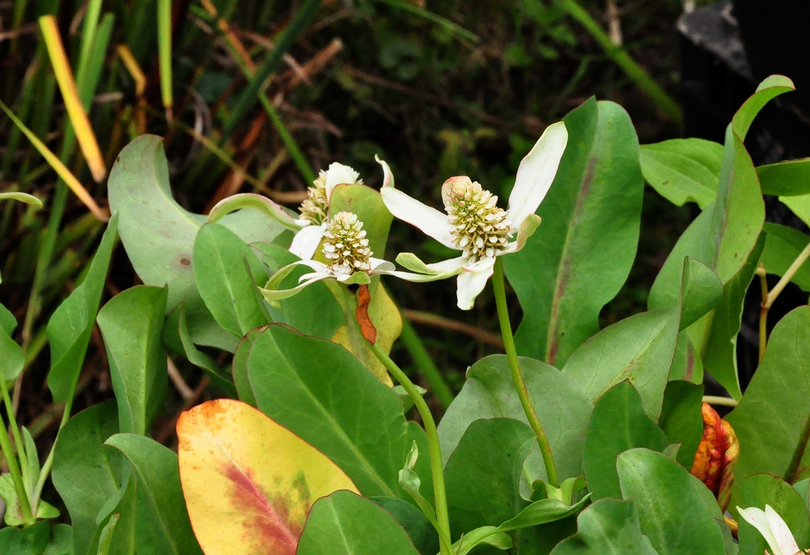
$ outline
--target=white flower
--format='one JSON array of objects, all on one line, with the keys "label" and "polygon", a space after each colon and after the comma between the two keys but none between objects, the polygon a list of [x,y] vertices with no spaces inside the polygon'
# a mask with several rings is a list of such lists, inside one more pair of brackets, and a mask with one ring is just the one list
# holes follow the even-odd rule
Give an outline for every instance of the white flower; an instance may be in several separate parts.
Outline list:
[{"label": "white flower", "polygon": [[302,228],[295,235],[289,250],[301,259],[308,260],[312,258],[324,235],[326,229],[329,205],[332,192],[337,185],[344,184],[363,184],[362,180],[354,169],[348,166],[335,162],[329,165],[328,171],[321,170],[318,177],[308,189],[308,197],[300,206],[300,217],[294,221]]},{"label": "white flower", "polygon": [[[568,136],[564,123],[560,122],[548,127],[529,153],[521,162],[506,210],[497,207],[497,198],[466,176],[449,178],[442,186],[442,196],[446,213],[442,213],[421,203],[395,188],[390,170],[385,162],[378,160],[383,166],[386,175],[381,194],[386,206],[394,216],[415,226],[447,247],[461,251],[461,256],[434,264],[425,264],[411,253],[402,253],[396,261],[411,270],[433,276],[435,280],[458,274],[457,302],[460,309],[469,310],[493,272],[496,257],[519,251],[540,224],[540,218],[534,214],[552,184],[567,144]],[[509,241],[516,234],[516,240]]]},{"label": "white flower", "polygon": [[[411,281],[432,281],[434,276],[412,274],[395,270],[395,265],[382,259],[373,258],[362,222],[351,212],[340,212],[324,224],[322,253],[330,263],[326,264],[310,259],[296,261],[278,270],[270,279],[264,288],[258,288],[267,301],[274,305],[280,300],[293,296],[312,283],[327,279],[333,279],[345,284],[369,284],[372,275],[390,275]],[[282,282],[296,267],[302,265],[309,267],[313,272],[299,277],[299,285],[290,289],[278,289]]]},{"label": "white flower", "polygon": [[788,526],[772,507],[766,504],[765,511],[755,507],[744,509],[737,507],[739,514],[750,524],[757,528],[768,544],[771,550],[771,555],[796,555],[802,553],[797,544]]}]

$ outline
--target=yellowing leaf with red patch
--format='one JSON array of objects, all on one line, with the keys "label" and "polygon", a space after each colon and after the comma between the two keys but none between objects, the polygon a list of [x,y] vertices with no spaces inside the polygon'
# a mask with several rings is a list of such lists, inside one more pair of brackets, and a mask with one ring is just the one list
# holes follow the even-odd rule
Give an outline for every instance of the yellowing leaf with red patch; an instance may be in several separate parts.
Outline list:
[{"label": "yellowing leaf with red patch", "polygon": [[239,401],[221,399],[204,403],[182,414],[177,423],[178,451],[181,483],[193,530],[206,555],[294,555],[310,508],[317,499],[342,489],[360,493],[342,470],[316,449],[251,406]]}]

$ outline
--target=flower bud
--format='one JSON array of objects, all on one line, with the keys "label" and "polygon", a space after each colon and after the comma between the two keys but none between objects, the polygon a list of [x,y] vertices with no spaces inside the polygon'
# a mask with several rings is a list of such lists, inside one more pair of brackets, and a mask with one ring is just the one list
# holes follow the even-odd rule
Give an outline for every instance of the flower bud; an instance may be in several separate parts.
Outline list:
[{"label": "flower bud", "polygon": [[699,479],[710,489],[717,499],[722,511],[726,509],[729,502],[734,478],[733,469],[739,454],[739,443],[735,434],[729,423],[722,419],[710,405],[704,402],[702,406],[703,428],[703,436],[698,448],[690,473]]}]

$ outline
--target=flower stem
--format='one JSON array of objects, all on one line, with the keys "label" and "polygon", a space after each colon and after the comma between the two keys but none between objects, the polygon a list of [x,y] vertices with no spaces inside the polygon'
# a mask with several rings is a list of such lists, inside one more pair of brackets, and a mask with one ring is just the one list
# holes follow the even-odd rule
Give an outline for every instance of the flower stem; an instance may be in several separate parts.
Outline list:
[{"label": "flower stem", "polygon": [[434,501],[441,542],[441,555],[452,555],[453,551],[450,542],[450,531],[447,500],[443,471],[441,452],[435,421],[426,403],[412,382],[388,355],[377,344],[371,344],[371,350],[388,371],[404,388],[413,402],[423,421],[427,437],[434,490]]},{"label": "flower stem", "polygon": [[498,256],[495,263],[492,281],[500,325],[506,353],[515,387],[522,406],[529,423],[537,438],[541,451],[546,469],[549,485],[559,489],[559,481],[551,447],[549,442],[532,402],[520,368],[509,317],[506,299],[502,259]]}]

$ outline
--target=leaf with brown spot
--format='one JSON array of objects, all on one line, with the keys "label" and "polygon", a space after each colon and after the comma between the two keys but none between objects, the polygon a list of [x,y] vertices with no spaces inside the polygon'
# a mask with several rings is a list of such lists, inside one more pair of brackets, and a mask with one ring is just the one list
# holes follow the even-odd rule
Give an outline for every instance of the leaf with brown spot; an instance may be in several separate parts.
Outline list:
[{"label": "leaf with brown spot", "polygon": [[342,489],[357,492],[356,487],[343,471],[316,449],[257,410],[240,401],[221,399],[204,403],[182,414],[177,424],[178,448],[181,483],[193,529],[202,548],[207,555],[242,555],[248,553],[259,553],[271,555],[294,555],[310,508],[317,499]]}]

